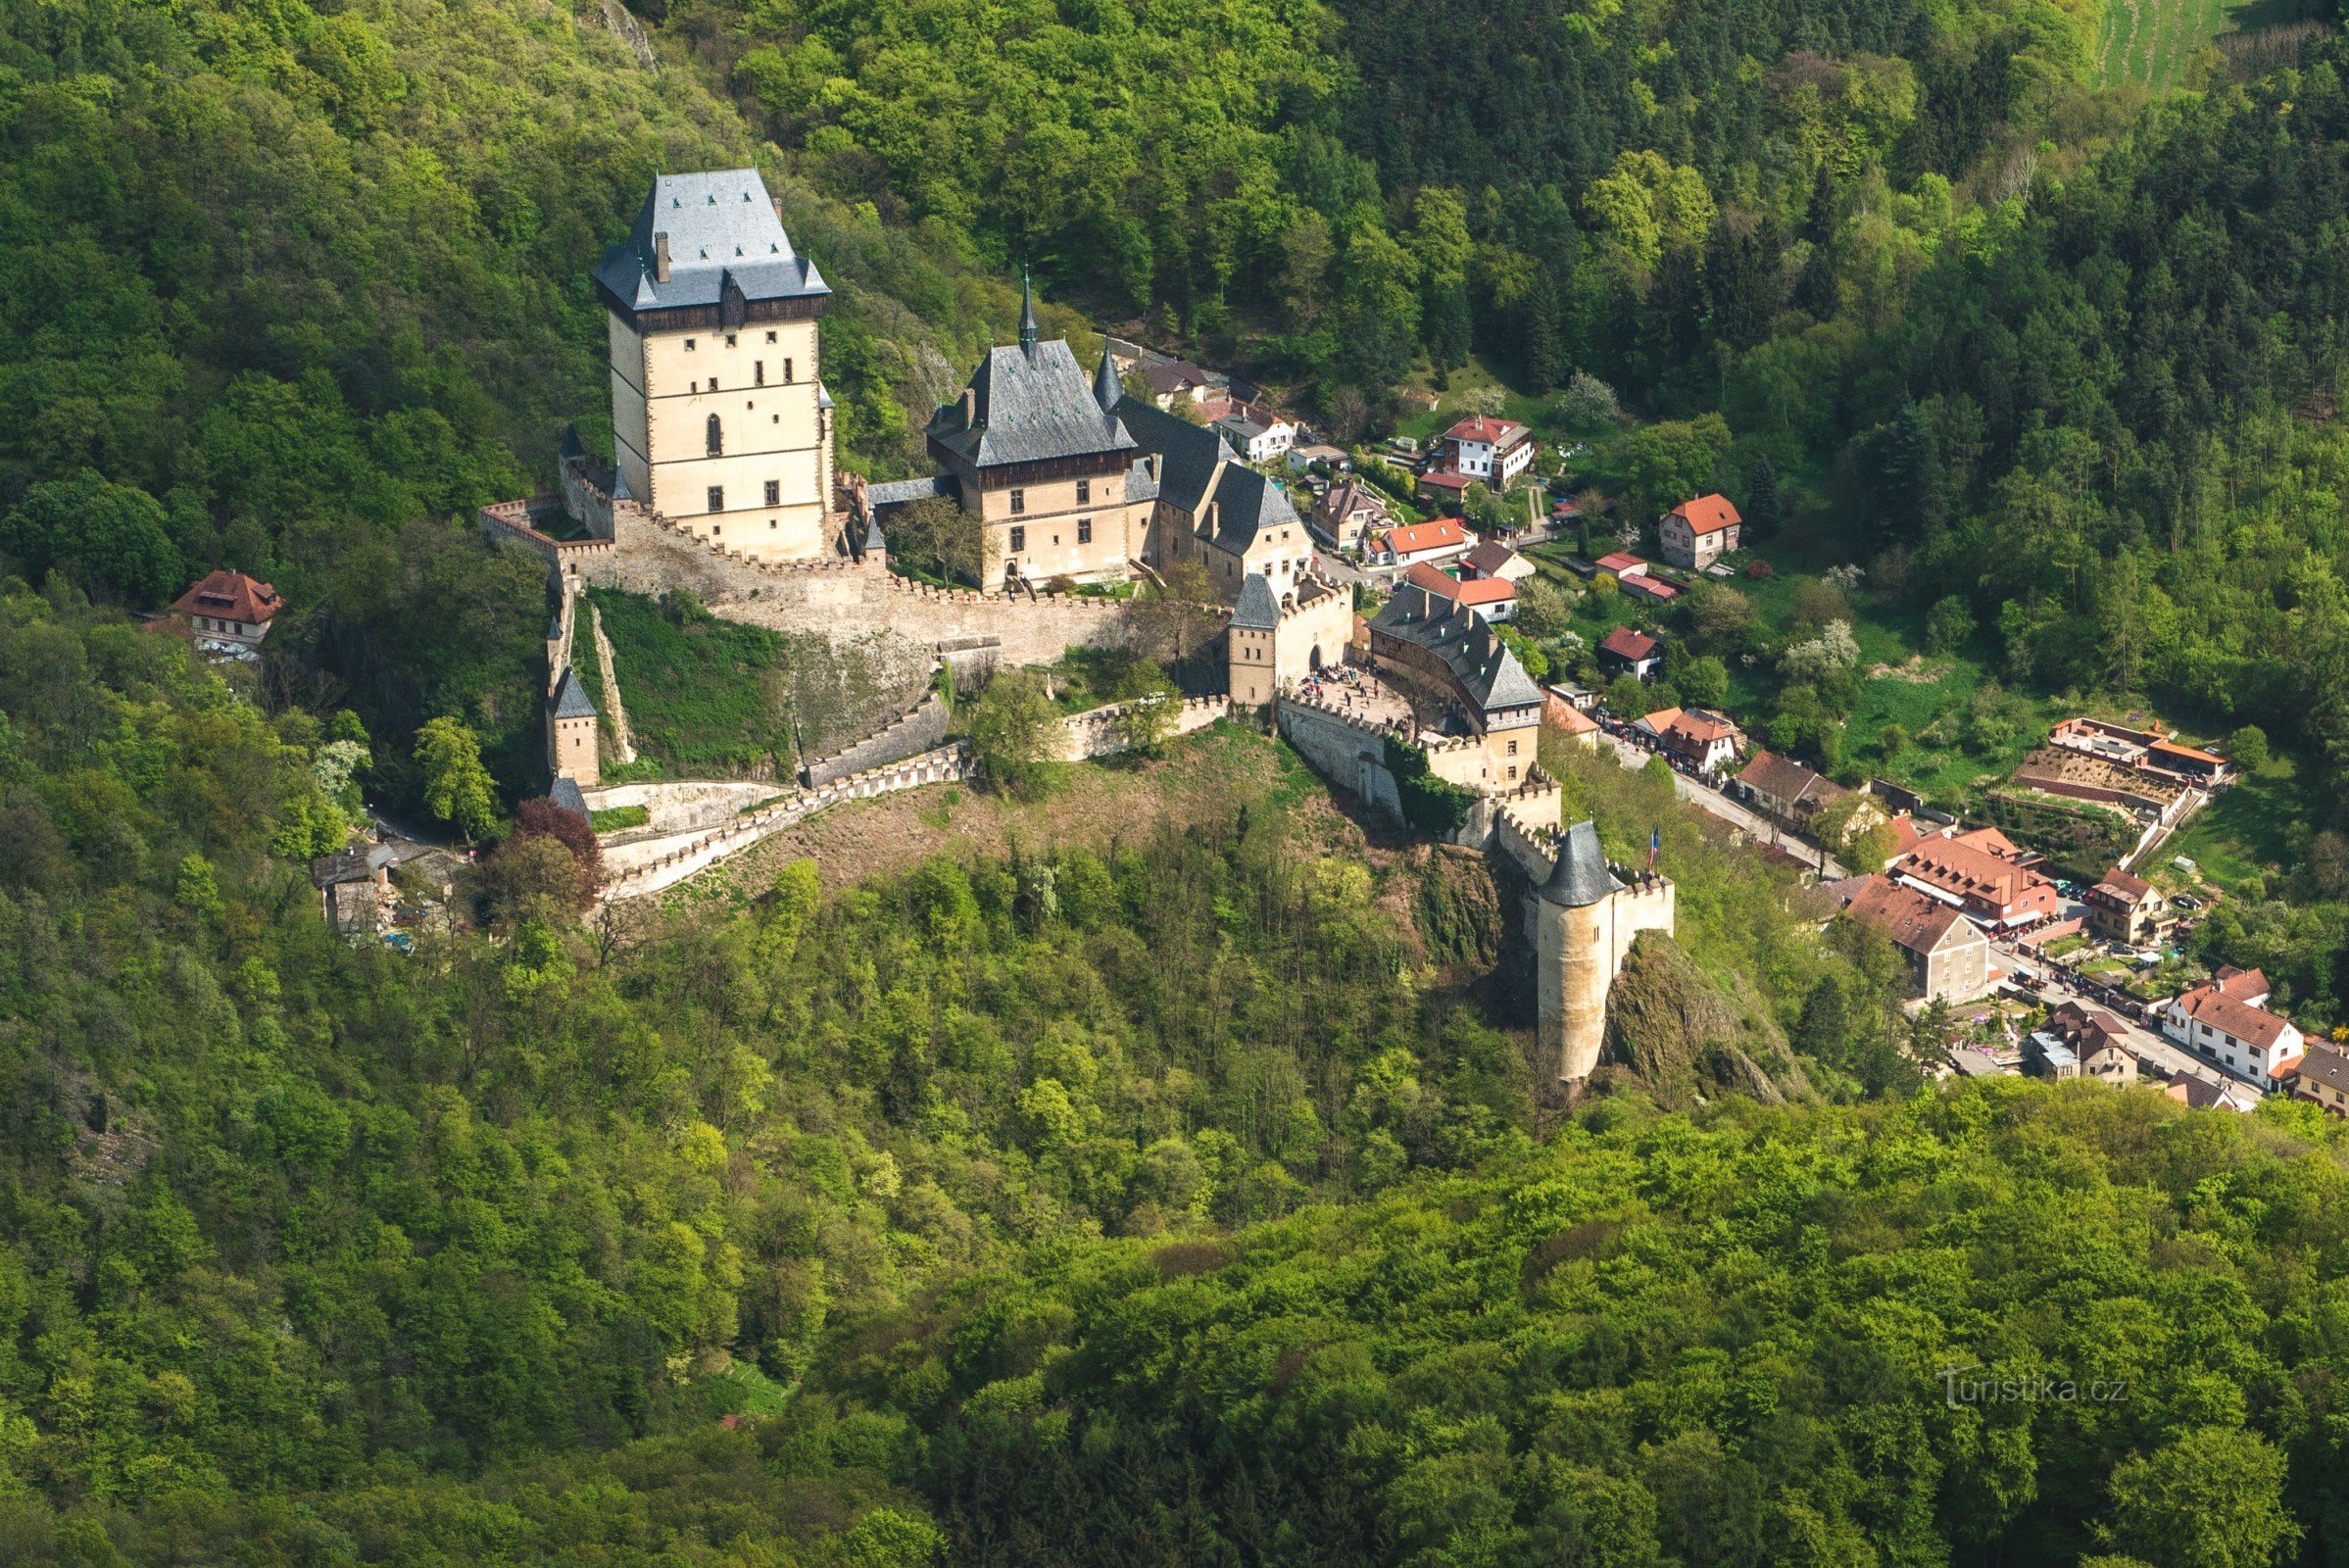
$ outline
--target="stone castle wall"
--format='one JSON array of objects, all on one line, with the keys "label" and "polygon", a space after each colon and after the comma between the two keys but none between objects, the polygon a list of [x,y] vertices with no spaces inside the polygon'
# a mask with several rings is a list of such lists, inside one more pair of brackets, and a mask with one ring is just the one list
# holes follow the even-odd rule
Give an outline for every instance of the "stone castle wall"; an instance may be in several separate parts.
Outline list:
[{"label": "stone castle wall", "polygon": [[1275,719],[1280,732],[1328,781],[1397,822],[1403,820],[1399,787],[1385,761],[1386,731],[1356,719],[1327,706],[1285,694],[1275,703]]},{"label": "stone castle wall", "polygon": [[934,686],[910,708],[895,716],[878,730],[829,758],[810,762],[802,771],[802,783],[811,788],[935,749],[945,742],[952,710]]}]

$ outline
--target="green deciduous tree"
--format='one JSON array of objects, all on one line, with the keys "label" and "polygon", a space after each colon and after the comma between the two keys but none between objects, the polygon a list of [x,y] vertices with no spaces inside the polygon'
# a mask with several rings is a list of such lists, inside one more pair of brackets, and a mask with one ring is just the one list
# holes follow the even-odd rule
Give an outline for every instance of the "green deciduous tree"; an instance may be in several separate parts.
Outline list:
[{"label": "green deciduous tree", "polygon": [[455,718],[444,716],[429,720],[418,729],[414,757],[423,772],[423,803],[435,817],[454,824],[468,842],[480,842],[496,835],[498,815],[494,781],[482,762],[478,739],[470,728]]}]

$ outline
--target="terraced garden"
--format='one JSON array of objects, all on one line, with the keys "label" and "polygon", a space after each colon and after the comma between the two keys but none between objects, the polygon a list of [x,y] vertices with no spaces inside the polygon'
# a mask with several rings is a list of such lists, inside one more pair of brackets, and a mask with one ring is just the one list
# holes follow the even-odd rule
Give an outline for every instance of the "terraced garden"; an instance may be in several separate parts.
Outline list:
[{"label": "terraced garden", "polygon": [[2245,8],[2242,0],[2106,0],[2099,31],[2095,64],[2099,82],[2107,86],[2134,80],[2158,89],[2179,85],[2187,63],[2212,40],[2234,25],[2235,14]]}]

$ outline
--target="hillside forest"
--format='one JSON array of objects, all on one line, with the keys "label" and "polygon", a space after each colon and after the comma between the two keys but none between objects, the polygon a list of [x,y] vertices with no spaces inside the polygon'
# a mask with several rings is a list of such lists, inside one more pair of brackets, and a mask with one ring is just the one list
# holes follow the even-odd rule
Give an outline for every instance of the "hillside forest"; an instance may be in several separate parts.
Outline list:
[{"label": "hillside forest", "polygon": [[[1113,776],[1112,790],[1192,769],[1214,809],[1080,833],[1044,801],[996,843],[832,881],[807,859],[627,922],[582,914],[583,858],[535,801],[542,574],[478,543],[471,509],[547,486],[565,425],[606,448],[604,328],[585,274],[659,171],[756,163],[836,290],[822,343],[847,466],[880,478],[916,470],[924,414],[1012,323],[1023,264],[1086,360],[1111,323],[1260,376],[1349,440],[1390,426],[1400,395],[1482,373],[1544,411],[1597,380],[1621,396],[1592,438],[1637,445],[1639,487],[1776,495],[1774,543],[1808,567],[1858,566],[1887,621],[1958,602],[1964,648],[2023,692],[2152,699],[2217,732],[2257,723],[2316,777],[2349,760],[2349,562],[2338,397],[2349,53],[2321,3],[2174,60],[2159,91],[2102,68],[2105,10],[2035,0],[1521,4],[1465,14],[1399,0],[651,5],[410,0],[0,0],[0,1566],[944,1568],[946,1564],[1710,1568],[1773,1563],[2252,1568],[2342,1557],[2343,1135],[2309,1106],[2204,1116],[2147,1091],[1920,1082],[1888,948],[1820,924],[1789,877],[1677,804],[1668,774],[1545,758],[1621,858],[1657,842],[1683,892],[1679,940],[1639,946],[1597,1094],[1562,1103],[1530,1054],[1516,889],[1452,857],[1368,837],[1277,744],[1225,726]],[[304,868],[378,809],[424,811],[437,797],[482,858],[470,916],[397,950],[334,937]],[[289,607],[260,674],[213,670],[136,620],[214,564],[273,580]],[[2340,996],[2343,905],[2302,838],[2284,903],[2247,906],[2228,942],[2270,945],[2295,997]],[[612,606],[624,634],[720,662],[782,657],[688,606]],[[790,698],[712,708],[715,766],[770,754]],[[1829,682],[1779,695],[1816,735],[1848,727],[1851,709]]]}]

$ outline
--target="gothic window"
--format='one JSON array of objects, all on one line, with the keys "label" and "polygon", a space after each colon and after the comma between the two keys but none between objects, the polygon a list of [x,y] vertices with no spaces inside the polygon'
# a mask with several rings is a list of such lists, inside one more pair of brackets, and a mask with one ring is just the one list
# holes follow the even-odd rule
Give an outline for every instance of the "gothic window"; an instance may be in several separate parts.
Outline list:
[{"label": "gothic window", "polygon": [[720,417],[714,413],[708,417],[706,429],[707,435],[707,451],[709,456],[713,457],[721,456],[723,451],[723,441]]}]

